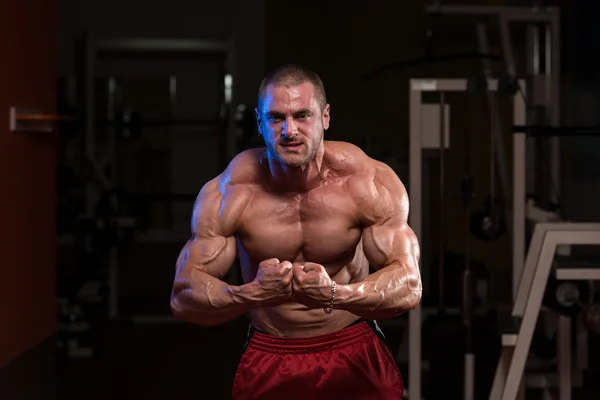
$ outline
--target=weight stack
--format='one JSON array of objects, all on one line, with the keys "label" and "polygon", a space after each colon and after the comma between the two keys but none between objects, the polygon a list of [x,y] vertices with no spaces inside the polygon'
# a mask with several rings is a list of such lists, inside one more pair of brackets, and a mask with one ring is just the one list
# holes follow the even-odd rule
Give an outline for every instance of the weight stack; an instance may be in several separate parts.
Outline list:
[{"label": "weight stack", "polygon": [[[430,318],[424,325],[424,356],[429,362],[430,369],[427,380],[424,384],[424,394],[426,398],[447,400],[464,398],[464,361],[466,348],[467,332],[460,315],[439,314]],[[501,337],[497,329],[495,315],[474,316],[472,332],[472,345],[475,361],[475,372],[474,395],[475,399],[488,399],[501,349]]]}]

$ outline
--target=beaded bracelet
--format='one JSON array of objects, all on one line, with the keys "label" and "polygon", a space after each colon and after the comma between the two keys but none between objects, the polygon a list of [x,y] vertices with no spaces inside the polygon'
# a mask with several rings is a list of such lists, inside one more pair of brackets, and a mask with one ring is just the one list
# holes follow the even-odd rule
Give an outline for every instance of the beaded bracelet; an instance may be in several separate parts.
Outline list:
[{"label": "beaded bracelet", "polygon": [[332,280],[331,295],[330,303],[329,307],[325,308],[324,310],[326,314],[330,314],[332,311],[334,306],[336,289],[336,282]]}]

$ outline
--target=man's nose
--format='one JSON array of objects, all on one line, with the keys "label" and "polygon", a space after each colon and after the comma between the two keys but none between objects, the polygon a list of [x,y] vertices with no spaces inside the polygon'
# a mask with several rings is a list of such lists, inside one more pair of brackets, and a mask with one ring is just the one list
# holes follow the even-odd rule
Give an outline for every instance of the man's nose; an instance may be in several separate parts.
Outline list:
[{"label": "man's nose", "polygon": [[282,128],[282,135],[289,137],[297,134],[297,126],[295,121],[293,117],[287,117],[284,122]]}]

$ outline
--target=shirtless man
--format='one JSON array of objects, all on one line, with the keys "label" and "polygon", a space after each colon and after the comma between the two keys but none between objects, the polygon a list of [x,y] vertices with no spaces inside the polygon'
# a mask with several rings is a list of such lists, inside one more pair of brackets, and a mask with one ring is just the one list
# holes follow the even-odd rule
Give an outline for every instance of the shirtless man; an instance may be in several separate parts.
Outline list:
[{"label": "shirtless man", "polygon": [[[206,327],[221,324],[247,313],[252,317],[247,346],[238,366],[233,389],[233,399],[269,400],[400,399],[403,391],[401,375],[373,320],[395,317],[416,307],[421,300],[421,281],[418,267],[419,245],[407,222],[409,203],[405,187],[389,167],[370,158],[357,147],[348,143],[324,141],[324,132],[329,127],[330,109],[321,80],[315,73],[301,66],[289,65],[273,71],[261,83],[256,114],[259,132],[267,147],[245,151],[236,156],[225,171],[205,185],[200,192],[193,210],[192,235],[179,256],[171,303],[172,312],[178,317]],[[244,283],[239,287],[221,281],[238,256]],[[369,275],[369,264],[377,271]]]}]

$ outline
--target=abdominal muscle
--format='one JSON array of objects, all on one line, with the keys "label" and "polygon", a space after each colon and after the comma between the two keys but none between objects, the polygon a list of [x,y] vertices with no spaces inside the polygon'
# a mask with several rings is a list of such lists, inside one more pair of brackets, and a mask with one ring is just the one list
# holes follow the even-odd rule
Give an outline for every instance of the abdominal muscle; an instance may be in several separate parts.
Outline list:
[{"label": "abdominal muscle", "polygon": [[342,329],[358,319],[359,317],[346,311],[334,309],[331,314],[326,314],[323,309],[308,309],[303,305],[296,303],[290,303],[274,307],[256,309],[251,312],[252,325],[259,330],[271,335],[283,337],[309,337],[332,332]]},{"label": "abdominal muscle", "polygon": [[[250,314],[252,325],[259,330],[271,335],[283,337],[309,337],[337,331],[342,329],[356,321],[360,317],[347,311],[334,309],[330,314],[325,313],[324,309],[310,309],[302,304],[293,301],[274,307],[268,307],[253,309]],[[360,263],[363,265],[347,265],[339,270],[333,275],[330,267],[325,266],[331,277],[337,284],[342,285],[361,281],[368,272],[368,264]]]}]

